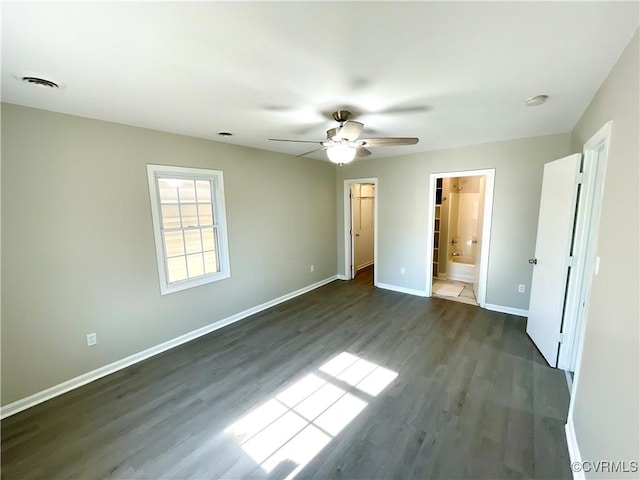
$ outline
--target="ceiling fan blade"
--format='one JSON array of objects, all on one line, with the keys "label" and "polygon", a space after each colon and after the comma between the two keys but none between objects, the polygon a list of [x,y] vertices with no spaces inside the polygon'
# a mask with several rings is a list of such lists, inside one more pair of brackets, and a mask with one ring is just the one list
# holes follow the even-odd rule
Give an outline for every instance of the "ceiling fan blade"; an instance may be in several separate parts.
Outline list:
[{"label": "ceiling fan blade", "polygon": [[295,156],[298,157],[302,157],[310,154],[315,152],[324,150],[328,147],[323,146],[321,147]]},{"label": "ceiling fan blade", "polygon": [[343,125],[337,132],[335,135],[338,139],[346,139],[350,141],[356,140],[362,132],[364,125],[363,123],[352,121],[346,121]]},{"label": "ceiling fan blade", "polygon": [[371,152],[367,149],[363,147],[358,147],[356,150],[356,155],[359,157],[365,157],[371,155],[372,152]]},{"label": "ceiling fan blade", "polygon": [[280,139],[275,139],[271,138],[267,140],[273,141],[290,142],[301,143],[305,143],[322,144],[322,142],[316,141],[306,141],[300,140]]},{"label": "ceiling fan blade", "polygon": [[412,145],[418,143],[419,139],[415,137],[387,137],[383,138],[376,138],[362,139],[359,141],[362,146],[371,147],[393,146],[408,145]]}]

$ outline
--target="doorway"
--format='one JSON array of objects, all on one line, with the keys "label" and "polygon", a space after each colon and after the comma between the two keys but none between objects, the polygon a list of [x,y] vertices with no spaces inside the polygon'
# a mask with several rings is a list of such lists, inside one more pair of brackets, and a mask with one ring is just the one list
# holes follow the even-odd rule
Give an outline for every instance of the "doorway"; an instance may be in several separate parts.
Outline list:
[{"label": "doorway", "polygon": [[486,303],[486,285],[493,199],[495,169],[440,173],[430,175],[429,213],[427,243],[427,295],[484,307]]},{"label": "doorway", "polygon": [[527,332],[550,366],[572,372],[576,370],[583,339],[585,317],[593,275],[597,275],[599,263],[596,253],[596,246],[611,126],[609,121],[584,145],[583,154],[574,154],[545,165],[535,253],[530,262],[533,266],[533,273]]},{"label": "doorway", "polygon": [[377,178],[367,178],[345,180],[344,187],[345,203],[345,278],[354,279],[360,274],[367,274],[368,278],[373,278],[373,284],[377,285],[377,276],[375,268],[377,257],[377,191],[378,183]]}]

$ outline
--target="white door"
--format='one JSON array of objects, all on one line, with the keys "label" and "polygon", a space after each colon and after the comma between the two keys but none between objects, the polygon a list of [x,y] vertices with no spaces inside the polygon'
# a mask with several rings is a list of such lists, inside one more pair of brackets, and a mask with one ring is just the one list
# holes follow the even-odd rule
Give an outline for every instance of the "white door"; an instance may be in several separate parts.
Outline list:
[{"label": "white door", "polygon": [[353,184],[350,186],[349,203],[350,217],[349,228],[350,250],[350,264],[349,271],[350,273],[349,278],[351,279],[355,278],[355,252],[356,248],[355,243],[355,237],[354,224],[355,210],[354,212],[355,202],[354,193],[356,189],[357,184]]},{"label": "white door", "polygon": [[544,170],[535,252],[535,257],[529,261],[533,264],[533,272],[527,332],[551,367],[556,367],[567,283],[574,223],[577,203],[577,188],[582,154],[575,154],[546,164]]}]

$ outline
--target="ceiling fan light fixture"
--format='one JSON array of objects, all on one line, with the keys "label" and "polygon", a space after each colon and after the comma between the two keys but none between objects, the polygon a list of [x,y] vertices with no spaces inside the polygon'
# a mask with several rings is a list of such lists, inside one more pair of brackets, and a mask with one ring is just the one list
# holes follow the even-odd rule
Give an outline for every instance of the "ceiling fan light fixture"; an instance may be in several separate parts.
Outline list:
[{"label": "ceiling fan light fixture", "polygon": [[355,158],[356,154],[356,149],[348,145],[344,144],[338,144],[327,148],[327,155],[330,161],[339,165],[349,163]]}]

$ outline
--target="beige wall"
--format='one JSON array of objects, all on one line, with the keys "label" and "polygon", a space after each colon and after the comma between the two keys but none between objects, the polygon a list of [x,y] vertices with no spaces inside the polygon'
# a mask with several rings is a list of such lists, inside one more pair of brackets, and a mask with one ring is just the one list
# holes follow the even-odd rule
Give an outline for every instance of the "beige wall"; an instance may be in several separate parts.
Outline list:
[{"label": "beige wall", "polygon": [[[335,166],[322,162],[187,137],[4,104],[2,112],[2,400],[3,406],[41,390],[336,274]],[[232,278],[160,297],[145,164],[149,163],[223,169],[224,175]],[[96,331],[99,345],[87,348],[85,334]]]},{"label": "beige wall", "polygon": [[[566,156],[570,150],[570,134],[560,134],[427,152],[384,159],[362,160],[337,169],[338,252],[344,251],[343,212],[343,179],[379,177],[378,196],[378,282],[421,291],[425,291],[428,271],[426,263],[428,185],[430,173],[496,168],[494,204],[487,291],[487,303],[521,309],[528,309],[529,295],[516,292],[519,283],[525,284],[529,292],[532,270],[527,260],[533,256],[543,167],[544,163]],[[344,257],[338,254],[338,273],[344,273]],[[407,270],[404,276],[399,273],[402,266]]]},{"label": "beige wall", "polygon": [[[639,107],[639,41],[637,32],[572,132],[572,148],[580,152],[584,143],[609,120],[613,121],[610,148],[605,176],[605,186],[597,248],[597,254],[601,259],[598,277],[594,277],[588,308],[582,358],[576,378],[576,392],[573,399],[573,420],[582,460],[616,460],[623,461],[640,460],[639,418],[640,398],[639,388],[640,364],[639,322],[640,314],[638,299],[640,290],[639,271],[640,224],[639,219],[640,188]],[[617,478],[623,476],[618,473],[611,476]]]}]

